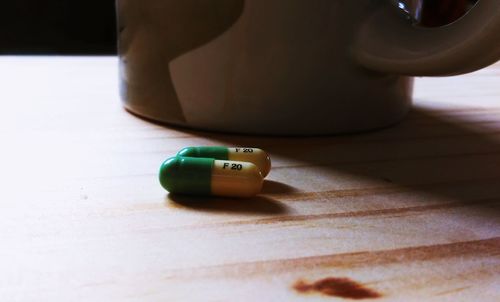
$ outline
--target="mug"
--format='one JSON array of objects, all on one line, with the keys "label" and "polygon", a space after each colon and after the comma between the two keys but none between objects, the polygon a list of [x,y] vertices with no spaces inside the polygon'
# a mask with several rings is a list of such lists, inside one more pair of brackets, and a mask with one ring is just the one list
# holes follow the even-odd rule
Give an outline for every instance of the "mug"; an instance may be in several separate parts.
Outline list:
[{"label": "mug", "polygon": [[435,28],[416,27],[390,0],[142,0],[117,0],[121,88],[121,96],[126,109],[142,117],[163,123],[197,129],[236,133],[282,135],[317,135],[355,132],[388,126],[401,120],[411,108],[413,76],[451,76],[474,71],[497,61],[500,56],[500,0],[481,0],[463,17],[448,25]]}]

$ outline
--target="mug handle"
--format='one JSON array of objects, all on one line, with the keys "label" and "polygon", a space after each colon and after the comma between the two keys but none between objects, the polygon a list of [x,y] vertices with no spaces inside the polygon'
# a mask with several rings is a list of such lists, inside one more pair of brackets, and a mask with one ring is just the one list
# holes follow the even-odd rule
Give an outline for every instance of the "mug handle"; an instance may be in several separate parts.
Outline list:
[{"label": "mug handle", "polygon": [[500,57],[500,0],[479,0],[467,14],[458,20],[448,25],[435,28],[423,28],[414,26],[400,13],[398,8],[386,1],[376,10],[370,18],[363,23],[353,45],[353,54],[356,61],[366,68],[386,73],[414,76],[441,76],[456,75],[470,72],[480,69],[496,62]]}]

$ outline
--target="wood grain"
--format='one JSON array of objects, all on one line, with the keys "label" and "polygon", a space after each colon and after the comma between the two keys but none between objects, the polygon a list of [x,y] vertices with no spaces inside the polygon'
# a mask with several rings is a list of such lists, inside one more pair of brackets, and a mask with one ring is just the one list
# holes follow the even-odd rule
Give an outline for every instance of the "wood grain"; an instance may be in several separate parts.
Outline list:
[{"label": "wood grain", "polygon": [[[117,92],[116,57],[1,57],[0,62],[0,103],[0,136],[2,140],[0,218],[0,295],[2,301],[337,301],[351,297],[388,301],[499,301],[500,295],[500,63],[469,76],[417,79],[415,108],[401,124],[384,130],[345,136],[298,138],[238,136],[169,128],[149,123],[129,114],[121,108]],[[157,182],[157,169],[163,160],[187,145],[240,145],[264,148],[272,154],[273,169],[261,195],[251,200],[173,197],[165,193]]]}]

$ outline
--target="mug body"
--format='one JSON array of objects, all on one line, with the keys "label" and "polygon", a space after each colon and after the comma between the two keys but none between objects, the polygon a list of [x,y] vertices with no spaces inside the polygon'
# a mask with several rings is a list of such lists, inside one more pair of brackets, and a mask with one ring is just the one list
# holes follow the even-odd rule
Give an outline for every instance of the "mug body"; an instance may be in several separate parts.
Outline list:
[{"label": "mug body", "polygon": [[352,60],[350,48],[358,29],[373,9],[377,1],[305,0],[117,0],[121,87],[122,100],[129,111],[155,121],[198,129],[240,133],[284,135],[315,135],[354,132],[387,126],[400,120],[407,112],[411,104],[413,78],[379,73],[365,69]]}]

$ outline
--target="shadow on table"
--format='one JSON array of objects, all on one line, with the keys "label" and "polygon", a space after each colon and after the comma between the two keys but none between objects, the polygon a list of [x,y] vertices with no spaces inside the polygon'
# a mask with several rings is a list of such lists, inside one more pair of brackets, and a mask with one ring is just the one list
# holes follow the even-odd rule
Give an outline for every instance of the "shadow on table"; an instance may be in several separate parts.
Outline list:
[{"label": "shadow on table", "polygon": [[[393,127],[371,132],[348,135],[313,137],[260,137],[210,133],[186,130],[191,135],[208,138],[224,145],[261,147],[286,164],[272,168],[274,170],[317,166],[316,170],[330,175],[353,175],[373,186],[372,194],[389,194],[393,191],[418,192],[419,196],[439,198],[440,203],[469,204],[496,212],[500,199],[500,134],[500,112],[496,113],[482,109],[458,110],[440,110],[416,107],[403,122]],[[275,201],[260,199],[253,206],[243,202],[235,204],[229,201],[219,201],[212,205],[202,205],[197,203],[192,207],[202,210],[216,210],[250,212],[260,212]],[[296,194],[293,188],[285,184],[275,183],[267,185],[264,194],[267,198],[280,197]],[[264,211],[269,214],[282,214],[280,207],[275,205]],[[180,202],[193,205],[196,203]]]},{"label": "shadow on table", "polygon": [[166,198],[166,204],[175,203],[176,206],[180,206],[198,211],[211,212],[219,212],[239,214],[258,215],[283,215],[289,212],[288,207],[284,204],[272,198],[264,196],[256,196],[252,198],[246,199],[223,198],[217,197],[203,197],[183,195],[169,194]]}]

